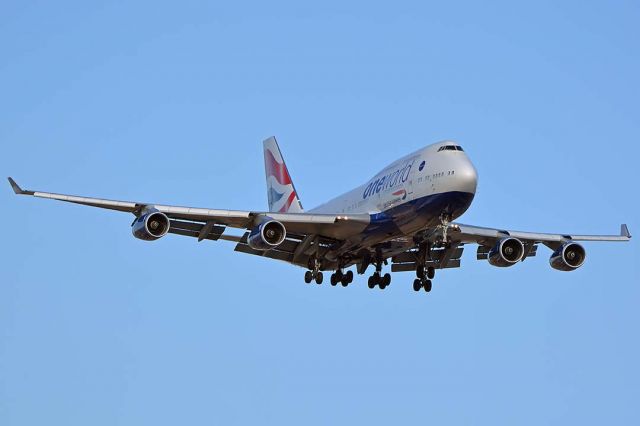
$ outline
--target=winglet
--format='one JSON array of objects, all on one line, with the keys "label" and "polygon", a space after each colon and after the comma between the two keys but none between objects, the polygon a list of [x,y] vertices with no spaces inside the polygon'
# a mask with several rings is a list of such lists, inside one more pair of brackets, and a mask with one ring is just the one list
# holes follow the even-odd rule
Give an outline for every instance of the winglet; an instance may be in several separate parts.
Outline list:
[{"label": "winglet", "polygon": [[628,228],[626,224],[622,224],[621,226],[621,230],[620,235],[625,237],[627,238],[631,238],[631,234],[629,232]]},{"label": "winglet", "polygon": [[20,187],[11,177],[8,177],[8,180],[15,194],[22,195],[32,195],[35,193],[32,191],[26,191],[21,188]]}]

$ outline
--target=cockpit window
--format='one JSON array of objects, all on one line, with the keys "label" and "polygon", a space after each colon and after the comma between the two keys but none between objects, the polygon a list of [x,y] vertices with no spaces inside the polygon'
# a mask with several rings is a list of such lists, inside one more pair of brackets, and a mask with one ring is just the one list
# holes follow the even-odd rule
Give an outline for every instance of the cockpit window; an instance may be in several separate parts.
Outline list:
[{"label": "cockpit window", "polygon": [[450,145],[443,145],[445,146],[441,146],[438,150],[438,152],[446,150],[455,151],[463,151],[462,147],[458,146]]}]

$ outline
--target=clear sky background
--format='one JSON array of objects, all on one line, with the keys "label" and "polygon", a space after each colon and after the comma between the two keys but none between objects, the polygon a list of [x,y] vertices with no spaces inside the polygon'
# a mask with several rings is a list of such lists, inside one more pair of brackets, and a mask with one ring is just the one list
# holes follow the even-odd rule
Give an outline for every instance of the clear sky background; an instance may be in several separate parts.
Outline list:
[{"label": "clear sky background", "polygon": [[[304,205],[309,208],[363,182],[391,160],[438,140],[453,138],[465,148],[481,175],[476,200],[460,222],[516,229],[554,232],[617,233],[621,222],[627,222],[632,234],[640,232],[638,191],[640,67],[640,6],[636,1],[443,2],[322,2],[317,6],[278,2],[64,2],[2,1],[0,9],[0,170],[27,188],[120,199],[217,208],[266,209],[261,140],[276,134]],[[475,260],[474,246],[466,248],[461,269],[438,273],[431,294],[412,292],[412,273],[397,273],[387,290],[369,290],[362,276],[347,288],[303,284],[303,269],[233,252],[233,244],[170,236],[153,243],[138,241],[130,234],[131,215],[12,195],[8,183],[0,191],[0,215],[3,226],[0,262],[0,425],[348,424],[640,424],[640,285],[638,241],[587,245],[586,265],[574,273],[555,272],[548,264],[549,250],[541,246],[537,257],[505,270]]]}]

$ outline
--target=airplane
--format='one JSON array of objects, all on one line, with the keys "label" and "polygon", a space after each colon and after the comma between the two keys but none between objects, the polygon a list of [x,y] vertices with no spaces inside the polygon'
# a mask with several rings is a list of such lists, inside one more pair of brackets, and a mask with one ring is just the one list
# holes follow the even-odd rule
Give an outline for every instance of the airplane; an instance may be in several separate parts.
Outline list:
[{"label": "airplane", "polygon": [[[562,271],[573,271],[583,265],[587,252],[577,241],[629,241],[631,236],[626,225],[621,225],[620,235],[583,235],[524,232],[475,226],[453,222],[470,207],[476,192],[478,177],[476,169],[461,146],[450,140],[429,145],[393,162],[362,185],[311,210],[304,210],[275,137],[263,141],[268,205],[269,211],[242,211],[173,206],[150,203],[111,200],[28,190],[23,190],[11,177],[7,178],[16,194],[45,198],[130,213],[136,216],[131,226],[134,237],[147,241],[158,240],[169,233],[196,238],[198,242],[205,240],[225,240],[235,243],[235,251],[282,261],[305,268],[304,282],[322,284],[323,272],[331,271],[330,284],[348,286],[354,279],[353,267],[359,275],[365,274],[369,266],[375,267],[368,279],[368,287],[384,289],[391,284],[391,274],[382,272],[383,266],[391,263],[391,272],[414,271],[416,276],[413,282],[414,291],[431,291],[436,270],[460,267],[463,250],[469,244],[477,245],[476,258],[497,267],[510,267],[536,255],[540,243],[552,251],[549,261],[551,268]],[[227,227],[244,230],[242,235],[228,234]]]}]

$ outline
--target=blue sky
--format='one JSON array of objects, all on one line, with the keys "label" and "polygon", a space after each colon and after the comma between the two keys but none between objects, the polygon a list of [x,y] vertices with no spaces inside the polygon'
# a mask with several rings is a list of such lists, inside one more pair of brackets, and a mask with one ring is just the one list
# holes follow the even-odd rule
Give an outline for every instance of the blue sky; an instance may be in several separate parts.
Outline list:
[{"label": "blue sky", "polygon": [[[462,223],[551,232],[616,233],[624,221],[633,233],[639,231],[637,190],[640,8],[637,2],[418,2],[412,3],[322,2],[315,6],[281,2],[18,2],[0,4],[0,170],[28,188],[120,199],[207,207],[264,210],[266,206],[261,140],[276,134],[305,207],[313,206],[364,181],[391,160],[435,141],[451,138],[463,145],[480,173],[478,194]],[[0,194],[3,229],[0,276],[0,425],[280,424],[639,424],[640,377],[638,244],[587,244],[587,263],[573,274],[554,271],[548,265],[549,250],[515,267],[503,270],[475,260],[472,247],[463,255],[463,268],[438,273],[431,295],[411,291],[412,274],[400,272],[386,291],[368,289],[362,276],[346,289],[303,284],[303,269],[233,252],[233,245],[171,236],[150,244],[131,237],[129,215],[41,200],[15,197],[7,184]]]}]

